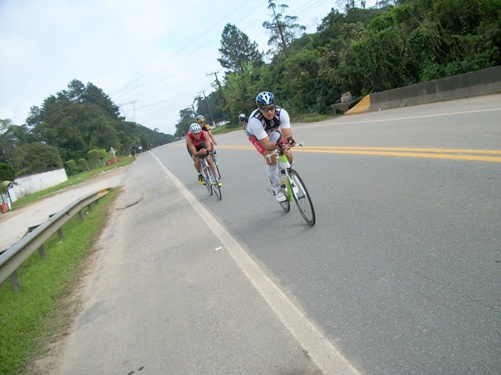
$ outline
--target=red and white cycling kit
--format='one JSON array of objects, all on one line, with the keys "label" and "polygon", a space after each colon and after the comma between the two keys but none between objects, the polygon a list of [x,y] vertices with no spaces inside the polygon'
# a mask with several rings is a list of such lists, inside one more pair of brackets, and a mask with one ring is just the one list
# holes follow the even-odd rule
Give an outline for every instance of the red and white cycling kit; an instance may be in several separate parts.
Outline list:
[{"label": "red and white cycling kit", "polygon": [[190,131],[187,135],[187,137],[191,139],[192,143],[195,147],[198,152],[201,148],[203,148],[205,141],[205,133],[203,130],[198,134],[200,134],[200,138],[198,140]]},{"label": "red and white cycling kit", "polygon": [[[200,135],[199,139],[193,136],[194,135],[190,132],[189,131],[186,137],[190,139],[191,139],[192,143],[196,149],[196,151],[198,151],[203,148],[207,148],[205,142],[205,133],[203,130],[199,133]],[[190,148],[187,144],[187,150],[191,157],[192,156],[193,156]]]}]

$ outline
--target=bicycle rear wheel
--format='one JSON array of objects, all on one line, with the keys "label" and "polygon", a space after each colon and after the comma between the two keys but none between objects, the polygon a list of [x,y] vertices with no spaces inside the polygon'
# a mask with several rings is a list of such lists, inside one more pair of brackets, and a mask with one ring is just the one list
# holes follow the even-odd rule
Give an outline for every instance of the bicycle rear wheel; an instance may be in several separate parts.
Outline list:
[{"label": "bicycle rear wheel", "polygon": [[298,173],[295,170],[291,169],[289,171],[290,182],[292,187],[293,192],[293,196],[297,206],[304,220],[311,226],[315,225],[316,217],[312,201],[305,185]]},{"label": "bicycle rear wheel", "polygon": [[213,195],[213,188],[209,173],[213,171],[211,169],[208,165],[204,165],[202,168],[204,181],[206,187],[210,195]]},{"label": "bicycle rear wheel", "polygon": [[208,171],[212,185],[212,189],[219,201],[220,200],[222,199],[222,194],[221,189],[218,184],[218,180],[215,175],[211,168],[209,166]]}]

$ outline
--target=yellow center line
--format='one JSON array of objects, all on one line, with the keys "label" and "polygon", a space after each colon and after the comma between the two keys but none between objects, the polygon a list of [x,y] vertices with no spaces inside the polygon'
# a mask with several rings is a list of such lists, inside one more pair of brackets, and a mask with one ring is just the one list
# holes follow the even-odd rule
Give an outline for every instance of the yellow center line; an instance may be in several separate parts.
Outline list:
[{"label": "yellow center line", "polygon": [[[356,155],[373,155],[382,156],[405,157],[440,159],[480,161],[501,163],[501,150],[484,150],[462,149],[428,148],[413,148],[391,147],[365,147],[305,146],[304,148],[300,147],[295,147],[293,152],[316,153],[343,154]],[[253,145],[218,145],[217,149],[229,149],[254,150]]]},{"label": "yellow center line", "polygon": [[375,151],[351,150],[338,150],[332,149],[330,150],[326,149],[324,150],[301,150],[302,152],[319,153],[344,154],[359,155],[367,155],[407,157],[422,158],[439,159],[462,160],[494,162],[501,163],[501,157],[476,155],[464,155],[440,153],[406,152]]}]

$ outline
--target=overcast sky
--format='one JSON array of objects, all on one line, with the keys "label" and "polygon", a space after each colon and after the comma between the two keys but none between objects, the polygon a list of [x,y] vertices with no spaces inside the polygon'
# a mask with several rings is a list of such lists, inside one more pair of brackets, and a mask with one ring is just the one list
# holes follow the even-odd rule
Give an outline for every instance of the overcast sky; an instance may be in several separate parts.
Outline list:
[{"label": "overcast sky", "polygon": [[[265,0],[118,0],[0,0],[0,119],[10,119],[17,125],[24,124],[31,106],[41,106],[45,98],[67,88],[70,81],[76,79],[86,84],[90,82],[102,89],[121,110],[127,119],[166,133],[175,134],[179,111],[192,105],[194,98],[204,90],[206,95],[215,90],[211,86],[215,79],[214,71],[220,80],[225,74],[218,61],[222,29],[228,23],[233,24],[259,45],[261,51],[267,50],[268,35],[261,23],[272,20]],[[315,32],[317,26],[336,4],[336,0],[283,0],[289,6],[287,14],[298,16],[301,24],[307,26],[307,33]]]}]

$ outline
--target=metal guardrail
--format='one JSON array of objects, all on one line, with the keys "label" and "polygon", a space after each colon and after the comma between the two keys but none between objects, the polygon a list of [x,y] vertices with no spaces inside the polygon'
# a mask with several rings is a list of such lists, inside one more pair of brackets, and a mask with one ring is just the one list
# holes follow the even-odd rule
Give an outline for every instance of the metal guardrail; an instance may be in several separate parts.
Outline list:
[{"label": "metal guardrail", "polygon": [[31,231],[0,255],[0,284],[10,277],[15,290],[19,290],[20,284],[16,272],[16,270],[38,249],[42,257],[45,256],[44,244],[53,234],[58,233],[61,239],[63,236],[61,228],[67,222],[78,213],[81,220],[83,220],[83,216],[80,211],[85,207],[90,206],[100,198],[109,192],[112,188],[107,188],[87,195],[67,206],[52,216],[45,222],[41,224]]}]

